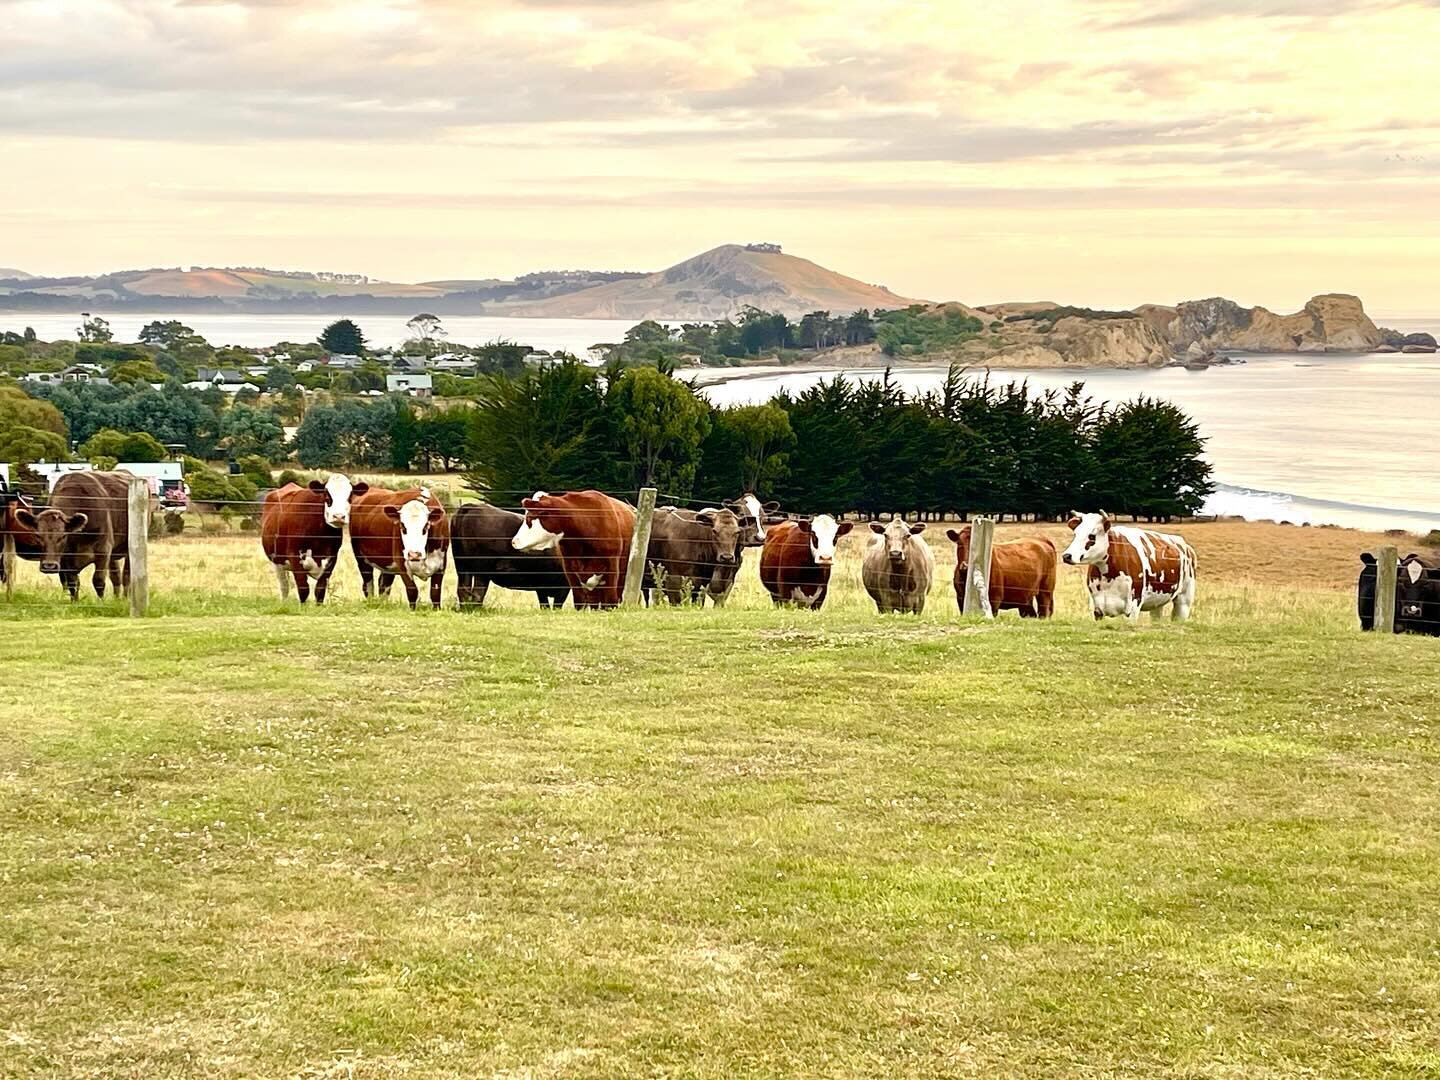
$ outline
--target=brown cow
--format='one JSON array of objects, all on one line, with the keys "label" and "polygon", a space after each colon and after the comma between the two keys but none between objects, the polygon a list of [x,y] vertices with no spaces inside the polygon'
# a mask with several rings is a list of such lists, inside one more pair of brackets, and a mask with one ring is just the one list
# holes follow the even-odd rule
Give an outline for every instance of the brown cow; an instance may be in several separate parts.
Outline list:
[{"label": "brown cow", "polygon": [[128,486],[133,477],[127,471],[66,473],[55,482],[48,508],[37,513],[27,509],[15,510],[16,523],[37,535],[41,573],[57,573],[73,601],[78,598],[79,571],[92,564],[95,568],[92,583],[98,597],[103,598],[107,573],[116,594],[124,593],[129,583],[128,546]]},{"label": "brown cow", "polygon": [[379,595],[388,597],[395,576],[401,577],[411,609],[416,608],[419,592],[415,578],[429,579],[431,604],[437,609],[441,606],[443,579],[448,560],[449,524],[445,509],[427,488],[414,488],[396,492],[374,488],[351,500],[350,525],[351,544],[360,574],[364,596],[371,598],[374,571],[379,573]]},{"label": "brown cow", "polygon": [[[1036,617],[1047,618],[1053,615],[1057,570],[1055,545],[1047,539],[1032,538],[993,544],[988,577],[988,602],[991,615],[1006,609],[1016,609],[1022,618]],[[970,571],[971,526],[965,525],[960,530],[948,529],[945,535],[957,545],[957,562],[953,580],[958,606],[963,610],[966,584]]]},{"label": "brown cow", "polygon": [[282,600],[288,599],[292,575],[300,603],[306,603],[310,590],[310,580],[314,577],[316,604],[323,604],[331,576],[337,564],[343,541],[343,528],[350,520],[351,500],[369,490],[365,482],[352,483],[346,476],[335,474],[325,481],[313,480],[305,488],[291,483],[266,495],[261,511],[261,541],[266,558],[274,566]]},{"label": "brown cow", "polygon": [[[658,588],[672,604],[687,602],[702,604],[707,590],[722,567],[735,568],[744,539],[741,523],[731,509],[707,509],[696,512],[675,508],[656,510],[646,558],[646,587],[654,592]],[[723,606],[723,597],[717,600],[717,606]]]},{"label": "brown cow", "polygon": [[510,543],[517,551],[539,550],[554,547],[558,550],[577,608],[613,608],[621,602],[635,521],[635,508],[594,489],[554,494],[541,492],[522,500],[525,521]]},{"label": "brown cow", "polygon": [[821,608],[826,597],[837,540],[853,529],[850,522],[837,523],[833,517],[823,514],[811,519],[788,521],[767,527],[760,565],[760,578],[776,606],[791,603],[817,610]]},{"label": "brown cow", "polygon": [[0,481],[0,584],[6,584],[7,569],[4,563],[3,554],[7,537],[11,540],[16,557],[37,562],[41,554],[39,538],[33,529],[23,526],[16,515],[22,510],[34,513],[34,505],[18,490],[7,488]]}]

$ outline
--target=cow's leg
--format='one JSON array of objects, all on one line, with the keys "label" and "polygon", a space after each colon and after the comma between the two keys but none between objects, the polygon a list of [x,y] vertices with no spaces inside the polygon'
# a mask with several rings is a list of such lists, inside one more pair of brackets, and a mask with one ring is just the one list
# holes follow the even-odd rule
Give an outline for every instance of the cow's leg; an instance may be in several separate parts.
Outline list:
[{"label": "cow's leg", "polygon": [[1054,606],[1053,592],[1045,591],[1040,591],[1036,597],[1037,617],[1042,618],[1049,618],[1053,616]]},{"label": "cow's leg", "polygon": [[377,591],[380,596],[388,599],[396,575],[392,572],[381,570],[378,575],[378,584]]},{"label": "cow's leg", "polygon": [[113,594],[117,596],[125,596],[128,592],[128,579],[127,554],[113,553],[109,562],[109,576]]},{"label": "cow's leg", "polygon": [[282,562],[272,563],[275,572],[282,602],[288,601],[290,592],[290,569]]},{"label": "cow's leg", "polygon": [[435,610],[439,610],[442,602],[443,582],[444,575],[443,570],[433,574],[430,579],[430,597],[432,606]]},{"label": "cow's leg", "polygon": [[292,569],[299,603],[303,605],[308,602],[311,591],[311,580],[308,573],[305,569],[301,560],[297,557],[292,563]]},{"label": "cow's leg", "polygon": [[[413,577],[406,571],[402,570],[399,575],[404,586],[409,606],[413,610],[418,606],[419,589]],[[385,589],[387,597],[390,583],[386,583]],[[390,575],[392,583],[394,575]]]},{"label": "cow's leg", "polygon": [[98,598],[103,600],[105,594],[106,578],[108,573],[110,558],[110,548],[98,547],[93,551],[93,571],[92,584]]},{"label": "cow's leg", "polygon": [[69,594],[70,600],[75,603],[78,599],[79,581],[79,569],[73,567],[66,569],[62,561],[62,569],[59,574],[61,584]]},{"label": "cow's leg", "polygon": [[373,568],[365,561],[357,557],[357,566],[360,576],[363,598],[368,601],[372,595],[374,579],[373,574]]},{"label": "cow's leg", "polygon": [[317,606],[323,604],[327,594],[330,578],[339,562],[339,551],[335,555],[329,558],[325,563],[320,576],[315,583],[315,598]]},{"label": "cow's leg", "polygon": [[[471,584],[469,592],[469,603],[475,607],[483,607],[488,595],[488,591],[491,584],[491,579],[479,575],[471,575]],[[541,598],[542,607],[545,601],[542,593]]]}]

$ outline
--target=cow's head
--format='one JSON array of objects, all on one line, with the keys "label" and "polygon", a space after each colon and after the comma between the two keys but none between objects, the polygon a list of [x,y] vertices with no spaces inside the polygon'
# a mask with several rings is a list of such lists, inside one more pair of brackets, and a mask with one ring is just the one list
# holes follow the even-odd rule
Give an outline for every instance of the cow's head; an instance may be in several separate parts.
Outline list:
[{"label": "cow's head", "polygon": [[545,526],[545,520],[554,518],[555,509],[552,497],[543,491],[537,491],[533,497],[521,500],[525,515],[524,521],[511,542],[514,549],[524,551],[538,551],[553,548],[563,539],[564,531],[552,531]]},{"label": "cow's head", "polygon": [[968,524],[962,526],[959,530],[953,529],[946,529],[946,537],[956,544],[957,554],[957,566],[968,566],[972,529]]},{"label": "cow's head", "polygon": [[1109,533],[1112,523],[1111,518],[1104,510],[1093,513],[1072,512],[1067,524],[1075,532],[1072,541],[1062,554],[1062,562],[1073,565],[1096,565],[1104,563],[1108,556]]},{"label": "cow's head", "polygon": [[702,510],[696,514],[696,522],[713,528],[716,540],[716,563],[733,566],[738,560],[740,551],[744,543],[743,532],[748,528],[749,522],[743,528],[741,521],[731,509],[725,508],[717,510],[711,509]]},{"label": "cow's head", "polygon": [[832,516],[824,514],[797,522],[798,529],[809,538],[810,552],[813,561],[816,565],[825,566],[832,565],[834,558],[836,541],[852,530],[852,523],[848,522],[837,523]]},{"label": "cow's head", "polygon": [[312,480],[308,485],[311,490],[324,496],[324,515],[325,523],[332,528],[342,529],[349,524],[352,497],[364,495],[368,490],[368,484],[363,481],[352,484],[348,477],[341,474],[333,474],[326,481]]},{"label": "cow's head", "polygon": [[1427,621],[1440,620],[1440,570],[1427,567],[1417,556],[1410,555],[1400,568],[1398,582],[1398,613],[1400,618],[1409,621]]},{"label": "cow's head", "polygon": [[398,507],[391,504],[384,507],[385,516],[399,523],[402,554],[407,563],[423,564],[426,558],[430,533],[433,525],[444,518],[446,512],[440,507],[431,507],[426,500],[415,498]]},{"label": "cow's head", "polygon": [[762,546],[766,536],[765,525],[770,516],[778,510],[780,503],[773,501],[761,503],[755,493],[747,492],[738,499],[728,504],[726,508],[732,511],[744,524],[744,545],[749,546]]},{"label": "cow's head", "polygon": [[36,513],[29,509],[23,508],[15,510],[16,522],[34,534],[40,553],[40,570],[45,573],[56,573],[60,571],[62,558],[71,535],[83,529],[89,521],[88,515],[82,512],[67,515],[59,509],[46,509]]},{"label": "cow's head", "polygon": [[904,564],[907,560],[910,547],[910,537],[925,531],[925,523],[906,524],[898,515],[887,524],[876,522],[870,522],[870,530],[882,539],[877,542],[886,548],[887,556],[892,564]]}]

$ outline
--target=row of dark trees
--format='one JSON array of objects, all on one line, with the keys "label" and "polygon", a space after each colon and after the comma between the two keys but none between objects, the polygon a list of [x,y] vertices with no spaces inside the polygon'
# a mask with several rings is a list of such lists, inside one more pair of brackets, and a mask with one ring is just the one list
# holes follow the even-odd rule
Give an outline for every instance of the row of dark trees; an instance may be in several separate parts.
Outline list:
[{"label": "row of dark trees", "polygon": [[762,405],[715,409],[687,385],[651,368],[594,369],[567,361],[516,376],[481,379],[466,449],[468,482],[502,501],[517,492],[592,487],[622,493],[653,484],[669,496],[714,502],[748,489],[802,512],[965,514],[977,512],[1059,518],[1074,506],[1101,505],[1114,512],[1161,519],[1198,512],[1212,486],[1197,425],[1170,403],[1143,397],[1117,406],[1094,403],[1077,382],[1067,392],[1036,394],[1023,381],[998,384],[951,369],[938,391],[911,395],[889,378],[853,382],[839,376],[796,395],[782,394]]}]

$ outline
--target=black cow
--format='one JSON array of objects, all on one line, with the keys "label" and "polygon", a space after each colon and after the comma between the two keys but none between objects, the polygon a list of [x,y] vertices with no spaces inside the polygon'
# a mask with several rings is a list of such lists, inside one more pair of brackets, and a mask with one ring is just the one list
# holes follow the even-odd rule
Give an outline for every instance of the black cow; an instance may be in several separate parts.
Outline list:
[{"label": "black cow", "polygon": [[486,504],[467,504],[457,509],[451,517],[451,549],[458,582],[458,597],[462,610],[481,606],[491,583],[510,589],[535,592],[542,606],[562,607],[572,591],[556,549],[516,551],[510,542],[525,523],[523,515]]},{"label": "black cow", "polygon": [[1402,566],[1397,587],[1397,605],[1396,632],[1417,633],[1440,637],[1440,569],[1425,565],[1422,560],[1412,559]]},{"label": "black cow", "polygon": [[[1361,555],[1362,566],[1357,583],[1357,612],[1362,631],[1371,631],[1374,627],[1374,610],[1377,579],[1377,561],[1374,555],[1368,552]],[[1401,589],[1408,573],[1407,569],[1412,563],[1418,565],[1422,570],[1433,569],[1437,564],[1412,552],[1401,560],[1397,569],[1397,582],[1394,629],[1397,633],[1402,632],[1401,621]]]}]

